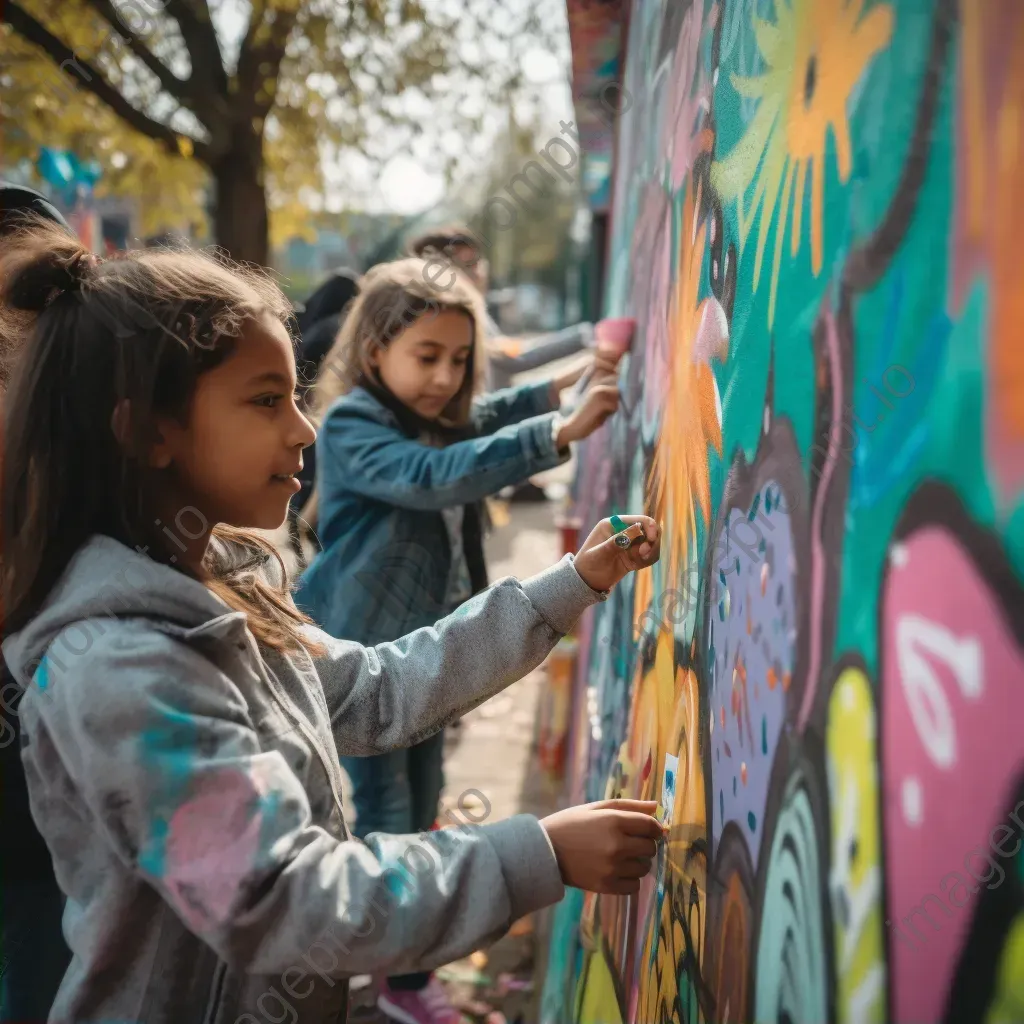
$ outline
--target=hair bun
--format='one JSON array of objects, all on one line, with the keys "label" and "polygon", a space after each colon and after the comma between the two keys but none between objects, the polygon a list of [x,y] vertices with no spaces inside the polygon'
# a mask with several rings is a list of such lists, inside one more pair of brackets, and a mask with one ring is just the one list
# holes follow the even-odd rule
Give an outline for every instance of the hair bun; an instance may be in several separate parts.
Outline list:
[{"label": "hair bun", "polygon": [[80,291],[98,261],[94,255],[80,248],[70,255],[65,251],[48,251],[21,266],[8,285],[6,298],[9,304],[17,309],[32,312],[38,312],[44,309],[61,294]]}]

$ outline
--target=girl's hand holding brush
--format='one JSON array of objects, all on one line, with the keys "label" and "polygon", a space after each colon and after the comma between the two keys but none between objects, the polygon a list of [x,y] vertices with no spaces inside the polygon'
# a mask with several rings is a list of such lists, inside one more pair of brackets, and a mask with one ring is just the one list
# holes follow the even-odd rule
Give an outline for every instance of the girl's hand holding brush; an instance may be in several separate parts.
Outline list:
[{"label": "girl's hand holding brush", "polygon": [[541,823],[551,842],[565,884],[591,892],[625,895],[636,894],[640,887],[640,880],[649,873],[665,831],[654,816],[657,806],[655,802],[618,799],[571,807],[542,819]]},{"label": "girl's hand holding brush", "polygon": [[571,368],[553,377],[550,385],[553,404],[557,403],[561,392],[579,383],[586,378],[581,387],[585,388],[588,384],[613,382],[616,378],[622,353],[611,349],[599,348]]},{"label": "girl's hand holding brush", "polygon": [[586,438],[604,424],[619,408],[620,396],[616,383],[594,383],[587,390],[578,406],[561,424],[556,435],[556,448],[561,449],[567,447],[569,443]]},{"label": "girl's hand holding brush", "polygon": [[[654,565],[660,557],[661,529],[656,521],[646,516],[618,516],[602,520],[594,529],[575,556],[575,566],[582,579],[595,591],[608,591],[629,572]],[[625,536],[630,542],[624,545],[619,541]]]}]

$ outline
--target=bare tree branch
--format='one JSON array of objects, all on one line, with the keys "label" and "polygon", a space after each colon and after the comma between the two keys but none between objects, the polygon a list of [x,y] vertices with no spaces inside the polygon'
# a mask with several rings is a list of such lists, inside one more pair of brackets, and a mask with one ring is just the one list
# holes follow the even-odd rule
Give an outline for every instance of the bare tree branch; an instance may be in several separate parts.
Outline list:
[{"label": "bare tree branch", "polygon": [[228,93],[228,78],[219,44],[210,14],[207,0],[166,0],[164,9],[177,23],[190,57],[193,79],[207,82],[213,94],[209,99],[226,100]]},{"label": "bare tree branch", "polygon": [[[265,116],[274,104],[276,93],[276,82],[286,50],[289,37],[296,23],[297,13],[288,11],[274,10],[275,17],[270,25],[265,24],[267,0],[253,3],[248,27],[239,54],[237,76],[240,94],[254,99],[254,113]],[[275,86],[261,99],[260,80],[273,80]]]},{"label": "bare tree branch", "polygon": [[[68,64],[74,71],[74,82],[98,98],[129,126],[144,135],[161,143],[172,153],[179,153],[179,134],[164,124],[153,119],[133,106],[109,83],[98,69],[85,60],[78,58],[70,48],[15,2],[8,0],[5,6],[4,19],[23,39],[43,49],[63,72]],[[206,163],[210,156],[208,144],[203,141],[189,137],[195,156]]]},{"label": "bare tree branch", "polygon": [[173,73],[152,51],[142,39],[121,22],[117,10],[111,0],[86,0],[87,3],[101,15],[115,31],[123,29],[127,37],[122,37],[133,54],[156,76],[164,90],[180,103],[188,107],[202,120],[193,79],[183,80]]}]

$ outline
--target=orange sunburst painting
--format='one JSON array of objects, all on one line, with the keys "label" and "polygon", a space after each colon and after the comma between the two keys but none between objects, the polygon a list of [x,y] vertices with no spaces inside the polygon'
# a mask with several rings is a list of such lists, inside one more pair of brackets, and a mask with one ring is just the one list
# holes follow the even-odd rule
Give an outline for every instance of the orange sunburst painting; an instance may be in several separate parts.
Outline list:
[{"label": "orange sunburst painting", "polygon": [[[754,289],[758,287],[769,230],[778,209],[767,322],[772,326],[783,245],[792,208],[791,256],[796,256],[801,246],[806,194],[810,192],[809,225],[812,273],[819,274],[823,263],[827,136],[832,132],[839,180],[845,183],[850,179],[853,161],[847,107],[857,85],[874,57],[889,45],[893,27],[893,9],[887,2],[868,6],[864,0],[774,0],[775,22],[754,18],[754,34],[766,71],[757,77],[731,76],[731,82],[738,95],[758,102],[757,109],[740,142],[713,168],[713,181],[724,203],[736,201],[741,245],[745,243],[759,209],[760,213],[754,271]],[[752,186],[753,196],[745,199]]]},{"label": "orange sunburst painting", "polygon": [[700,190],[694,197],[688,183],[684,200],[680,266],[670,311],[666,382],[660,433],[652,461],[650,481],[653,515],[664,525],[666,572],[671,585],[677,580],[696,541],[698,509],[706,526],[710,520],[711,508],[708,451],[722,452],[721,400],[712,367],[713,358],[723,362],[728,352],[728,323],[722,306],[715,298],[698,299],[706,241],[707,223],[696,223],[695,211],[700,207]]}]

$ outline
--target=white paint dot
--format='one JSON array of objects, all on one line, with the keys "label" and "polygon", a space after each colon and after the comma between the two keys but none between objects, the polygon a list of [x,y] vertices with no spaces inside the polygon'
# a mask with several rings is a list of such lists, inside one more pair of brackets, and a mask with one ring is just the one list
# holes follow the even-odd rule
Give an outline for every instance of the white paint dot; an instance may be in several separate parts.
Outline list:
[{"label": "white paint dot", "polygon": [[856,695],[853,686],[848,683],[843,685],[841,700],[843,709],[848,711],[853,709],[855,705]]},{"label": "white paint dot", "polygon": [[894,568],[905,568],[909,561],[909,552],[905,544],[898,543],[893,545],[890,551],[890,562]]},{"label": "white paint dot", "polygon": [[906,823],[913,827],[919,826],[923,821],[923,794],[920,781],[915,777],[909,777],[903,781],[901,793],[903,817]]}]

